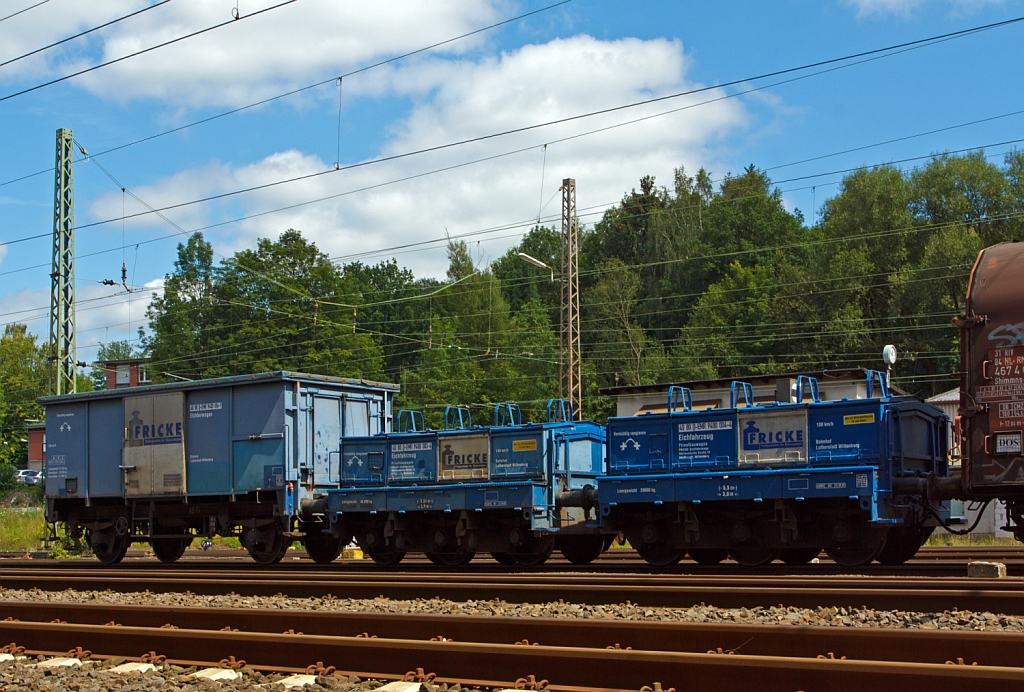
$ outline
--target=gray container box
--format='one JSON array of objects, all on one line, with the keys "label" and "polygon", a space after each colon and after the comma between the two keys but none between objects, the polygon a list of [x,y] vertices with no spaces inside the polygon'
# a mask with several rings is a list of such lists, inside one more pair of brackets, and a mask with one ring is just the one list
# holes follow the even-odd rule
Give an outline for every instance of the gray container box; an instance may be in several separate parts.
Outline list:
[{"label": "gray container box", "polygon": [[485,480],[489,479],[489,459],[490,445],[488,432],[479,430],[472,431],[438,432],[439,460],[439,480],[467,480],[472,479]]},{"label": "gray container box", "polygon": [[109,390],[40,399],[47,411],[46,496],[57,499],[116,498],[180,498],[187,495],[234,495],[259,490],[279,490],[291,482],[304,486],[337,483],[340,442],[343,436],[391,430],[392,400],[398,386],[361,380],[278,372],[200,381]]}]

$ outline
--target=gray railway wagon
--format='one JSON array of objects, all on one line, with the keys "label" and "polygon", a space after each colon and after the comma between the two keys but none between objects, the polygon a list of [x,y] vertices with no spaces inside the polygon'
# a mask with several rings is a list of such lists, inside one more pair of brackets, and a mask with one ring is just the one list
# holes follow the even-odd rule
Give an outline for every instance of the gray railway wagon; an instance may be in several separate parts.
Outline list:
[{"label": "gray railway wagon", "polygon": [[279,560],[293,540],[300,539],[315,560],[331,561],[343,547],[340,539],[326,532],[320,508],[324,488],[337,487],[341,438],[391,431],[392,401],[398,386],[376,382],[285,372],[276,372],[234,377],[93,392],[40,399],[47,411],[46,474],[47,520],[64,523],[74,536],[85,534],[98,559],[107,564],[120,561],[133,541],[149,542],[158,558],[169,563],[177,559],[196,536],[237,535],[256,561],[268,564]]}]

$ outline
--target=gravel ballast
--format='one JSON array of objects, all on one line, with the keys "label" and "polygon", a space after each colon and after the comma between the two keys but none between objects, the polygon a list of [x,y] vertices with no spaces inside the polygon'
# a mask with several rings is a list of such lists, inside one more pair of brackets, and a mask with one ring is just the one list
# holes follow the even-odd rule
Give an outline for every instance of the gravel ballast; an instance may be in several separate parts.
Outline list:
[{"label": "gravel ballast", "polygon": [[537,604],[511,603],[501,600],[473,600],[458,602],[440,598],[403,600],[380,597],[372,599],[351,599],[329,596],[305,598],[278,596],[201,595],[189,593],[120,593],[113,591],[53,591],[0,588],[0,600],[97,604],[283,609],[403,614],[496,616],[533,618],[537,617],[699,623],[727,623],[796,626],[867,627],[905,629],[930,629],[1024,633],[1024,617],[953,609],[940,612],[922,612],[831,607],[805,608],[781,606],[745,608],[721,608],[704,604],[682,608],[639,606],[628,602],[609,605],[580,605],[561,601]]},{"label": "gravel ballast", "polygon": [[[0,662],[0,686],[7,692],[96,692],[114,690],[125,692],[139,690],[158,690],[162,692],[190,692],[200,690],[263,690],[267,692],[283,692],[286,688],[278,683],[290,674],[262,673],[244,668],[240,670],[241,676],[234,680],[213,681],[197,679],[192,675],[200,669],[161,664],[154,671],[118,673],[109,670],[125,662],[124,658],[115,658],[102,661],[82,661],[81,665],[55,668],[44,668],[37,665],[43,658],[24,658],[13,661]],[[332,690],[336,692],[360,692],[374,690],[387,684],[377,680],[365,680],[340,674],[317,675],[315,684],[291,690],[314,689]],[[422,689],[428,692],[473,692],[473,688],[466,688],[455,685],[423,683]]]}]

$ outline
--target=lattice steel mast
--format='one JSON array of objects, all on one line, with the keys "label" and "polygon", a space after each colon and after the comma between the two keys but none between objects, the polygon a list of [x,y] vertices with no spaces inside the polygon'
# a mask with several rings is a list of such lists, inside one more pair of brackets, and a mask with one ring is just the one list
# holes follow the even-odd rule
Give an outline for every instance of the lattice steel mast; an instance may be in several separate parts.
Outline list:
[{"label": "lattice steel mast", "polygon": [[562,186],[562,270],[561,321],[560,386],[560,398],[570,400],[576,419],[582,420],[582,400],[578,265],[579,243],[579,230],[576,212],[576,187],[574,179],[564,179]]},{"label": "lattice steel mast", "polygon": [[75,369],[76,365],[75,315],[74,296],[74,233],[73,135],[71,129],[57,129],[56,138],[55,184],[50,323],[50,358],[54,365],[51,390],[56,395],[74,393],[76,389]]}]

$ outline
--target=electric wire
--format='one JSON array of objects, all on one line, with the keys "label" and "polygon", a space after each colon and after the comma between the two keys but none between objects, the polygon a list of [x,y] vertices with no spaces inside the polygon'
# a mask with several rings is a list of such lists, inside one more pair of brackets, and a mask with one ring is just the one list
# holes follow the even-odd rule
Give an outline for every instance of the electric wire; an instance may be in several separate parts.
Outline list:
[{"label": "electric wire", "polygon": [[293,3],[298,0],[284,0],[278,4],[243,15],[238,16],[226,21],[164,42],[72,73],[1,97],[0,102],[3,102],[100,69],[159,49],[249,18],[260,15]]},{"label": "electric wire", "polygon": [[[616,127],[637,122],[633,120],[607,127],[593,130],[539,145],[530,146],[437,169],[351,190],[285,206],[246,215],[196,228],[187,232],[181,229],[179,233],[145,241],[147,243],[172,238],[178,235],[203,231],[305,206],[379,188],[388,185],[404,182],[439,173],[446,172],[462,167],[528,151],[540,147],[545,151],[550,144],[562,142],[600,132]],[[1017,115],[1024,114],[1024,109],[1012,112],[897,138],[797,161],[764,168],[764,172],[788,167],[799,164],[912,139]],[[775,185],[859,170],[871,167],[887,166],[935,157],[935,153],[896,161],[890,160],[883,162],[796,178],[773,181]],[[356,257],[366,255],[382,254],[389,251],[433,243],[443,242],[449,239],[447,235],[442,238],[437,238],[427,241],[353,254],[344,257]],[[1015,139],[957,150],[944,152],[942,156],[992,147],[1018,143],[1024,139]],[[39,234],[8,241],[0,242],[1,246],[49,237],[50,234]],[[99,222],[80,225],[77,230],[120,220],[123,224],[124,218],[118,217]],[[601,213],[619,202],[610,202],[601,206]],[[677,109],[643,118],[643,120],[678,111]],[[517,225],[531,225],[541,220],[539,219],[521,222]],[[155,208],[145,204],[150,213],[159,213]],[[726,178],[718,178],[711,181],[713,183],[721,182]],[[93,154],[93,160],[101,154]],[[34,268],[46,265],[36,265]],[[582,213],[581,217],[588,216]],[[113,247],[110,251],[118,249]]]},{"label": "electric wire", "polygon": [[[1024,21],[1024,16],[1013,19],[950,33],[785,69],[711,86],[698,88],[533,124],[377,158],[287,178],[160,207],[158,211],[166,211],[218,200],[311,179],[341,171],[346,171],[499,138],[584,119],[705,92],[719,90],[744,83],[807,70],[822,66],[850,61],[867,56],[877,55],[923,47]],[[79,228],[91,227],[113,222],[120,219],[109,219],[84,225]],[[737,96],[742,94],[729,94],[704,102],[699,105]],[[135,218],[153,213],[148,211],[131,215],[127,218]],[[517,153],[542,146],[542,143],[512,152]],[[559,142],[577,138],[584,135],[576,135],[552,141]],[[592,131],[585,134],[609,130],[616,125]],[[769,87],[755,87],[743,92],[748,93]],[[638,122],[658,116],[648,116],[628,123]],[[699,104],[692,104],[675,111],[694,107]]]},{"label": "electric wire", "polygon": [[18,16],[31,10],[41,6],[49,2],[51,0],[41,0],[41,1],[17,11],[13,13],[0,18],[0,22],[3,22],[12,18]]},{"label": "electric wire", "polygon": [[[231,115],[322,86],[337,79],[342,79],[422,53],[526,18],[566,4],[573,0],[563,0],[534,11],[528,12],[418,49],[364,66],[330,79],[312,84],[192,122],[149,136],[97,152],[93,156],[101,156],[141,144]],[[0,187],[51,172],[53,167],[42,170],[0,183]]]},{"label": "electric wire", "polygon": [[[172,0],[161,0],[154,4],[141,9],[70,36],[47,45],[7,60],[0,63],[0,68],[50,49],[115,24],[166,4]],[[44,3],[40,3],[32,7],[36,7]],[[47,172],[52,171],[51,167]],[[50,0],[44,0],[45,3]]]}]

